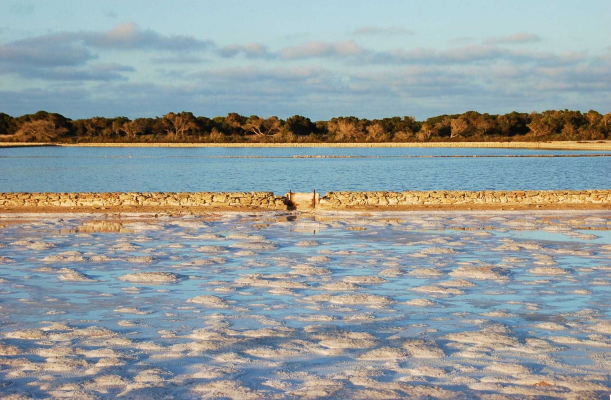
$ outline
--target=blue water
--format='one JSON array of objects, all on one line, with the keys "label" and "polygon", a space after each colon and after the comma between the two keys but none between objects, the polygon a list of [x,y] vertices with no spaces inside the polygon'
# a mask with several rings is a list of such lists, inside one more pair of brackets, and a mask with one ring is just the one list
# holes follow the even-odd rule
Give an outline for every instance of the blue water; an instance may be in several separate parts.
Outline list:
[{"label": "blue water", "polygon": [[[166,191],[272,191],[279,194],[289,191],[317,191],[322,192],[344,190],[356,191],[379,190],[503,190],[611,189],[611,157],[497,157],[511,155],[525,156],[558,154],[567,155],[595,154],[597,152],[497,149],[441,148],[103,148],[38,147],[0,149],[0,192],[47,192]],[[355,156],[355,158],[293,158],[306,155],[319,156]],[[464,156],[461,158],[442,158],[445,156]]]},{"label": "blue water", "polygon": [[[68,398],[77,384],[81,393],[109,399],[125,392],[133,398],[260,398],[295,398],[293,388],[312,376],[318,386],[332,381],[342,389],[325,398],[372,398],[371,392],[354,392],[351,387],[381,389],[393,398],[409,398],[422,393],[442,393],[447,398],[477,398],[507,390],[553,399],[571,392],[584,398],[604,398],[610,392],[608,360],[611,353],[611,339],[606,323],[611,319],[609,275],[611,211],[455,212],[349,214],[223,213],[212,215],[73,214],[40,216],[2,215],[0,234],[0,344],[18,355],[0,355],[0,397],[16,393],[35,398],[47,398],[62,393]],[[137,272],[181,274],[176,283],[124,282],[125,275]],[[552,260],[565,275],[549,275],[537,270],[540,259]],[[519,365],[529,369],[527,373],[503,373],[489,369],[497,364]],[[424,359],[407,345],[417,339],[416,346],[438,351]],[[557,382],[559,378],[570,383],[557,389],[534,386],[532,382]],[[201,295],[214,296],[221,304],[201,304],[190,300]],[[343,284],[356,276],[374,278],[347,289]],[[247,387],[239,395],[224,396],[221,387]],[[66,271],[83,273],[91,280],[65,280]],[[364,341],[332,341],[347,336],[372,338]],[[501,382],[496,386],[456,384],[463,382]],[[426,308],[405,302],[418,299],[431,301]],[[209,253],[203,245],[221,246],[222,252]],[[124,383],[106,384],[110,376],[120,376]],[[498,277],[479,274],[494,266]],[[368,305],[363,296],[387,300]],[[135,262],[133,257],[150,256],[149,262]],[[263,382],[280,382],[272,392]],[[201,390],[214,381],[216,392]],[[437,272],[433,275],[422,276],[423,267]],[[396,361],[384,355],[390,351],[398,353]],[[401,394],[390,392],[396,387],[406,388]],[[300,393],[312,393],[311,383]],[[597,238],[578,236],[593,233]],[[354,376],[364,370],[366,377]]]}]

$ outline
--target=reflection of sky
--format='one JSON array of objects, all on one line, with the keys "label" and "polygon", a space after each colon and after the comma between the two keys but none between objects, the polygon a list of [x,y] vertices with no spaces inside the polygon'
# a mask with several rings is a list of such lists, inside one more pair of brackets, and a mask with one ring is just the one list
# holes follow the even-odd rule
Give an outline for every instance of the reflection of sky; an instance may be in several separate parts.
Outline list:
[{"label": "reflection of sky", "polygon": [[[445,309],[432,312],[483,312],[501,309],[518,312],[521,306],[506,303],[512,299],[540,304],[553,313],[573,311],[584,307],[600,293],[608,293],[607,287],[589,286],[588,281],[603,273],[576,274],[575,269],[600,264],[600,256],[559,255],[551,253],[558,267],[566,269],[576,281],[566,280],[562,277],[535,276],[527,273],[538,253],[547,254],[546,249],[576,249],[598,252],[599,246],[611,243],[609,231],[571,231],[596,234],[598,239],[586,240],[546,231],[503,230],[503,226],[485,217],[479,223],[493,227],[492,236],[472,236],[474,231],[432,230],[413,222],[404,222],[398,226],[411,228],[399,231],[396,225],[368,225],[367,218],[360,218],[357,225],[367,227],[362,231],[352,231],[343,226],[327,227],[316,234],[294,231],[289,224],[275,225],[255,232],[278,244],[277,250],[258,251],[253,259],[267,266],[255,266],[246,261],[253,258],[233,256],[239,249],[232,246],[241,240],[208,240],[188,237],[203,233],[227,234],[233,226],[249,226],[257,221],[237,221],[230,224],[211,222],[199,229],[167,226],[163,229],[136,233],[50,234],[61,230],[67,233],[71,225],[80,223],[79,219],[55,220],[41,229],[34,223],[25,228],[18,225],[10,225],[3,230],[1,242],[9,245],[0,249],[0,255],[14,258],[16,262],[6,264],[0,276],[12,282],[24,282],[26,287],[10,290],[2,296],[6,302],[27,299],[38,301],[50,297],[58,298],[58,303],[45,303],[43,309],[23,317],[33,321],[41,317],[40,312],[50,309],[56,304],[65,308],[68,313],[44,318],[110,318],[118,305],[152,310],[166,303],[173,304],[201,294],[219,294],[213,290],[212,281],[224,281],[226,286],[243,274],[284,274],[291,271],[285,265],[307,264],[310,256],[327,255],[331,260],[320,265],[332,271],[332,275],[313,278],[294,276],[290,280],[312,280],[310,289],[303,290],[304,295],[320,294],[316,282],[342,279],[347,276],[377,276],[389,261],[407,271],[422,267],[434,267],[445,273],[440,277],[404,276],[385,278],[388,282],[372,285],[364,284],[362,291],[392,297],[399,302],[428,295],[409,290],[424,285],[436,285],[452,277],[448,272],[466,263],[503,265],[502,259],[511,256],[522,258],[526,262],[509,266],[510,282],[501,285],[490,281],[476,281],[477,289],[461,288],[467,292],[464,296],[436,299]],[[118,277],[127,273],[158,270],[174,272],[195,278],[170,285],[143,285],[119,281]],[[271,296],[265,292],[270,288],[248,287],[220,294],[236,302],[262,302],[272,304],[292,304],[295,300],[289,296]],[[74,250],[82,252],[85,257],[99,253],[122,260],[101,263],[83,262],[50,262],[36,261],[48,256]],[[74,268],[99,281],[86,283],[58,281],[59,274],[35,271],[40,267],[61,268]],[[541,243],[544,250],[494,252],[507,239]],[[20,250],[9,243],[22,239],[52,242],[58,247],[45,250]],[[423,258],[410,256],[430,247],[449,247],[455,250],[455,254],[433,254]],[[180,265],[184,262],[221,256],[226,263],[200,266]],[[125,241],[138,244],[137,250],[112,252],[109,247]],[[131,263],[124,261],[128,256],[155,256],[153,263]],[[224,246],[227,251],[216,254],[196,252],[200,246]],[[563,295],[567,291],[586,287],[594,292],[591,296]],[[309,247],[294,246],[301,240],[319,241],[319,246]],[[551,285],[525,285],[542,279],[558,281]],[[439,237],[448,242],[458,241],[463,246],[454,246],[435,242]],[[138,293],[129,293],[124,290],[134,286],[142,288]],[[540,289],[554,289],[559,293],[543,294]],[[284,311],[270,311],[269,316],[279,317]],[[481,296],[487,291],[502,291],[492,296]],[[174,243],[183,243],[183,248],[168,247]],[[142,233],[151,240],[140,242]],[[240,291],[250,292],[249,296],[238,295]],[[436,218],[435,222],[447,226],[443,220]],[[168,289],[169,293],[159,293],[157,289]],[[396,311],[407,312],[400,304]],[[154,313],[140,318],[155,318]],[[475,216],[468,224],[478,223]],[[278,257],[288,261],[277,262]],[[110,294],[114,297],[105,297],[101,294]]]},{"label": "reflection of sky", "polygon": [[[591,282],[607,280],[609,272],[603,268],[587,270],[607,261],[611,239],[608,231],[576,229],[585,226],[596,228],[610,221],[610,212],[553,212],[525,213],[444,212],[390,213],[369,216],[350,213],[311,215],[281,213],[221,214],[199,217],[88,216],[84,215],[40,216],[30,220],[0,214],[0,256],[14,259],[0,267],[0,299],[3,321],[0,332],[45,326],[40,321],[65,323],[72,327],[102,326],[129,338],[134,363],[156,353],[136,351],[134,345],[144,342],[168,347],[163,351],[175,351],[172,346],[191,343],[190,335],[197,329],[226,329],[239,334],[242,330],[292,328],[285,338],[252,339],[252,345],[275,349],[282,343],[309,341],[307,328],[371,333],[381,346],[395,346],[406,337],[436,341],[451,359],[460,348],[448,346],[447,334],[477,330],[490,326],[505,326],[527,349],[526,339],[550,340],[550,335],[585,339],[593,332],[575,328],[610,318],[611,287]],[[554,365],[554,372],[565,372],[567,364],[587,368],[592,373],[605,373],[591,355],[602,348],[564,344],[550,357],[567,363]],[[310,301],[306,297],[323,294],[332,296],[367,294],[387,297],[393,302],[384,308]],[[136,272],[174,272],[186,278],[173,284],[148,284],[120,281],[120,276]],[[492,265],[506,268],[507,279],[497,281],[452,275],[458,267]],[[236,280],[252,274],[277,282],[292,281],[308,286],[278,295],[271,287],[241,284]],[[332,357],[309,352],[307,369],[345,367],[345,361],[360,362],[347,352]],[[566,276],[537,276],[528,272],[541,254],[551,256],[559,267],[569,271]],[[342,282],[347,276],[382,277],[385,283],[360,283],[355,290],[326,290],[322,286]],[[458,288],[464,293],[447,295],[414,291],[425,286],[443,288],[446,281],[469,280],[476,286]],[[186,301],[200,295],[215,295],[229,302],[229,308],[212,308]],[[73,268],[98,282],[60,281],[58,269]],[[544,365],[539,353],[511,352],[511,362]],[[539,243],[541,250],[497,250],[509,239],[519,243]],[[66,262],[41,260],[70,251],[79,251],[86,260]],[[30,250],[12,243],[23,240],[53,243],[56,247],[43,250]],[[275,248],[242,253],[242,244],[263,240],[275,244]],[[113,224],[87,224],[91,227],[111,228],[110,232],[79,233],[77,228],[89,221],[107,221]],[[311,276],[296,273],[298,264],[326,268],[329,272]],[[541,322],[555,322],[572,328],[553,332],[535,326]],[[441,276],[416,276],[409,273],[420,268],[435,268]],[[180,370],[202,362],[201,356],[180,359]],[[415,307],[404,302],[425,298],[435,302],[431,307]],[[565,236],[571,232],[593,233],[600,237],[594,240]],[[128,262],[132,256],[153,256],[151,263]],[[96,263],[87,259],[99,254],[116,260]],[[241,372],[253,368],[262,373],[257,363],[240,364]],[[563,250],[586,250],[593,255],[557,253]],[[542,231],[557,226],[566,227],[565,234]],[[199,251],[202,246],[221,246],[220,252]],[[141,316],[114,310],[132,308],[145,313]],[[536,228],[529,231],[514,228],[525,221]],[[243,235],[223,240],[205,239],[213,235],[225,238],[236,233]],[[162,367],[176,372],[166,358],[161,357]],[[117,250],[127,244],[134,244],[136,250]],[[348,320],[353,317],[372,318],[370,322]],[[245,239],[243,234],[258,235],[265,239]],[[574,294],[576,289],[588,289],[591,294]],[[211,261],[208,265],[190,265],[199,260]],[[22,347],[25,341],[2,340]],[[302,248],[303,241],[311,241],[319,244]],[[205,355],[206,363],[215,364],[213,356]],[[439,248],[454,250],[448,254],[440,253]],[[37,271],[44,266],[57,272]],[[315,320],[321,315],[332,320]],[[398,268],[399,275],[387,273]]]},{"label": "reflection of sky", "polygon": [[[551,232],[540,230],[522,230],[513,232],[512,231],[513,236],[519,238],[550,241],[571,242],[580,243],[584,241],[579,238],[570,236],[570,234],[558,232]],[[593,239],[588,239],[588,243],[596,243],[605,244],[611,242],[611,231],[605,230],[570,230],[569,233],[578,233],[588,235],[594,235],[597,237]]]},{"label": "reflection of sky", "polygon": [[[611,185],[611,157],[572,157],[550,158],[513,157],[487,158],[430,158],[426,157],[404,158],[398,156],[495,155],[575,154],[571,152],[528,150],[485,149],[338,148],[329,149],[311,148],[71,148],[34,148],[0,149],[0,185],[3,191],[49,192],[167,191],[272,191],[279,195],[290,191],[317,191],[321,193],[344,190],[360,191],[377,190],[528,190],[608,189]],[[339,155],[372,156],[381,158],[291,158],[295,155]],[[218,158],[214,156],[254,156],[263,158]]]}]

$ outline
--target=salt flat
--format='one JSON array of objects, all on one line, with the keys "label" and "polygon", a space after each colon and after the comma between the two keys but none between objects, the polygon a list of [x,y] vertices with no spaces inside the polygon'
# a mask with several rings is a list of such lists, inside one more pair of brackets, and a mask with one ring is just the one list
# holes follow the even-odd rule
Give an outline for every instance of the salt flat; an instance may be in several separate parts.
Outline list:
[{"label": "salt flat", "polygon": [[494,398],[536,396],[559,398],[601,398],[611,393],[611,211],[539,212],[275,213],[219,213],[200,216],[51,214],[0,215],[0,397],[143,398],[364,398]]}]

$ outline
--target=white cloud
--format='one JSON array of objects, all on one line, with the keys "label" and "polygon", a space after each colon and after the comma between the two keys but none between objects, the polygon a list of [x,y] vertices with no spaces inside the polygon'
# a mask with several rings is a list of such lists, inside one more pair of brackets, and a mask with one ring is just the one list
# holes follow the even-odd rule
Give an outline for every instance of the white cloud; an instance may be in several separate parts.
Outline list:
[{"label": "white cloud", "polygon": [[414,31],[401,27],[392,26],[390,27],[368,26],[364,26],[357,29],[353,32],[353,35],[358,36],[414,36]]},{"label": "white cloud", "polygon": [[96,57],[89,49],[77,43],[67,40],[64,34],[53,34],[19,40],[5,44],[0,44],[0,63],[4,63],[19,66],[45,67],[77,65],[83,64]]},{"label": "white cloud", "polygon": [[364,53],[364,49],[355,42],[351,40],[346,41],[330,42],[308,42],[298,46],[283,48],[280,52],[282,58],[287,59],[320,58],[327,57],[352,56]]},{"label": "white cloud", "polygon": [[189,55],[180,54],[176,55],[164,57],[155,57],[150,60],[156,64],[181,64],[185,65],[190,64],[201,64],[205,63],[210,60],[202,57]]},{"label": "white cloud", "polygon": [[71,35],[73,40],[77,41],[81,41],[86,45],[96,48],[105,49],[128,50],[160,50],[176,52],[181,51],[204,50],[212,46],[214,42],[207,40],[200,40],[190,36],[180,35],[164,36],[152,30],[141,30],[133,23],[123,23],[117,25],[108,31],[102,32],[78,32]]},{"label": "white cloud", "polygon": [[255,43],[248,43],[250,44],[236,45],[230,45],[222,47],[218,50],[218,54],[222,57],[228,58],[237,56],[237,55],[241,54],[249,58],[255,59],[256,58],[266,58],[268,59],[275,58],[275,54],[270,53],[267,46],[261,44]]},{"label": "white cloud", "polygon": [[485,44],[491,44],[495,45],[502,44],[521,44],[538,42],[542,40],[541,37],[533,33],[522,32],[518,32],[510,35],[495,37],[491,37],[485,40]]},{"label": "white cloud", "polygon": [[[17,115],[62,104],[67,108],[59,111],[71,117],[126,114],[132,116],[162,115],[169,110],[183,109],[209,116],[235,111],[246,114],[289,116],[299,114],[318,119],[342,114],[369,117],[411,114],[421,116],[446,113],[466,105],[479,111],[500,112],[507,106],[522,109],[566,108],[580,100],[590,108],[604,108],[611,98],[611,54],[604,51],[594,56],[586,52],[557,53],[504,45],[532,42],[539,39],[531,34],[519,34],[496,38],[492,42],[451,45],[446,48],[411,47],[386,51],[363,47],[353,40],[337,41],[312,41],[281,48],[271,48],[263,43],[238,43],[218,48],[212,41],[189,36],[167,35],[126,23],[105,31],[58,32],[0,44],[0,73],[23,77],[23,89],[0,92],[0,109]],[[360,35],[399,35],[389,28],[362,27]],[[135,50],[140,57],[129,57],[134,66],[112,62]],[[147,72],[135,75],[135,67]],[[158,65],[147,69],[148,61]],[[26,87],[40,87],[30,91]]]},{"label": "white cloud", "polygon": [[262,68],[250,66],[239,67],[215,69],[200,71],[192,76],[200,78],[204,78],[209,81],[211,77],[244,82],[249,83],[256,83],[264,81],[280,82],[289,81],[306,81],[315,82],[333,75],[329,70],[316,67],[286,67]]},{"label": "white cloud", "polygon": [[124,79],[123,72],[130,72],[126,69],[102,70],[95,66],[84,68],[88,63],[100,57],[92,51],[96,50],[131,51],[136,50],[161,52],[177,54],[187,54],[192,58],[194,52],[201,52],[213,47],[214,43],[208,40],[200,40],[190,36],[172,36],[162,35],[151,30],[142,30],[132,23],[123,23],[107,31],[97,32],[93,31],[61,32],[35,36],[11,42],[0,44],[0,73],[7,74],[11,73],[26,77],[53,80],[99,80]]},{"label": "white cloud", "polygon": [[113,63],[101,63],[83,67],[59,66],[58,67],[42,69],[25,67],[20,69],[18,73],[21,76],[30,79],[39,79],[47,81],[107,81],[120,80],[125,81],[128,79],[123,73],[136,72],[135,68],[130,66]]}]

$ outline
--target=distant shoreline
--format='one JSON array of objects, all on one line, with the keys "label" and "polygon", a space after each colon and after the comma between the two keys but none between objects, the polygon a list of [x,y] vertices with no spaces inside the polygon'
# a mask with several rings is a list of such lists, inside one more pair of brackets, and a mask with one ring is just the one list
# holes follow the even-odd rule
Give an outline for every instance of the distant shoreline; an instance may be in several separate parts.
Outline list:
[{"label": "distant shoreline", "polygon": [[554,142],[423,142],[411,142],[397,143],[393,142],[381,143],[80,143],[76,144],[68,143],[34,143],[12,142],[0,142],[0,148],[23,147],[156,147],[179,148],[305,148],[495,148],[518,149],[567,150],[611,151],[611,141],[586,141],[582,142],[564,141],[556,141]]}]

